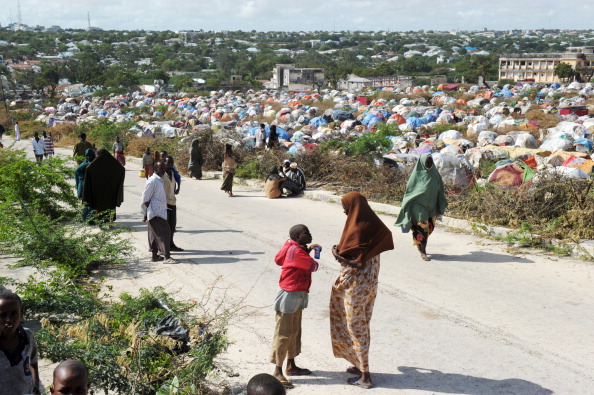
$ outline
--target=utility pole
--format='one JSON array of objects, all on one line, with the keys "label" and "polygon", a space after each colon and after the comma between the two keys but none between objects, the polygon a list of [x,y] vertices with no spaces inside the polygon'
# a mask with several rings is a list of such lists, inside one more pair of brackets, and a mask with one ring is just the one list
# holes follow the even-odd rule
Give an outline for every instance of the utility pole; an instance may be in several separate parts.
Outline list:
[{"label": "utility pole", "polygon": [[88,10],[87,14],[88,24],[88,29],[90,32],[91,28],[90,19],[90,14]]},{"label": "utility pole", "polygon": [[21,13],[20,2],[21,1],[17,0],[18,10],[18,15],[17,17],[19,26],[22,25],[22,18]]}]

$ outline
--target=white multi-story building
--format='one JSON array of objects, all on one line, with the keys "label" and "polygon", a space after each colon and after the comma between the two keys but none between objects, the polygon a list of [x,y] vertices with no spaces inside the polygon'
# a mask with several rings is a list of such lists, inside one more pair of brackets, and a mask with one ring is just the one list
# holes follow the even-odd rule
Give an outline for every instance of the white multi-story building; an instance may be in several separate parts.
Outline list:
[{"label": "white multi-story building", "polygon": [[272,78],[267,85],[269,88],[276,89],[301,90],[311,90],[316,84],[325,82],[324,68],[297,68],[292,64],[277,64],[272,71]]},{"label": "white multi-story building", "polygon": [[499,58],[499,79],[519,81],[524,80],[533,80],[540,83],[549,83],[558,82],[559,78],[554,74],[554,70],[557,65],[562,62],[571,65],[574,70],[578,66],[589,69],[594,69],[594,47],[589,46],[585,47],[569,47],[564,53],[542,53],[510,54]]}]

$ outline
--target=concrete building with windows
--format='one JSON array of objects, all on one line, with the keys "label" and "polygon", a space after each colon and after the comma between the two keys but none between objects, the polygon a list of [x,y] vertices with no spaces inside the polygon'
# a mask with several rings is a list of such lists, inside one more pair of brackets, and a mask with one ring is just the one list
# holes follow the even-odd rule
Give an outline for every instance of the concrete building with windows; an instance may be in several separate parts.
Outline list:
[{"label": "concrete building with windows", "polygon": [[325,81],[324,68],[297,68],[292,64],[277,64],[272,71],[272,78],[267,85],[268,88],[277,89],[300,90],[310,90],[318,83],[324,83]]},{"label": "concrete building with windows", "polygon": [[554,74],[554,70],[557,65],[562,62],[571,65],[574,70],[577,66],[588,69],[594,70],[594,46],[587,46],[583,47],[569,47],[564,53],[540,53],[510,54],[499,58],[499,80],[512,80],[516,81],[529,80],[540,83],[549,83],[558,82],[559,78]]}]

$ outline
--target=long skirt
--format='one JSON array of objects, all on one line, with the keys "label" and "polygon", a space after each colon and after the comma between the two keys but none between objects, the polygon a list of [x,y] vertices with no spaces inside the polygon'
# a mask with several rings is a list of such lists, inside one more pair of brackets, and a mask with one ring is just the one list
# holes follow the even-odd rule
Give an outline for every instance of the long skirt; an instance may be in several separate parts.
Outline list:
[{"label": "long skirt", "polygon": [[123,166],[125,166],[126,162],[124,153],[119,151],[116,151],[115,153],[115,157],[119,163]]},{"label": "long skirt", "polygon": [[413,239],[413,245],[427,245],[428,238],[434,229],[434,225],[436,218],[432,217],[425,221],[417,222],[413,221],[411,226]]},{"label": "long skirt", "polygon": [[201,179],[202,177],[202,163],[196,163],[196,162],[192,164],[188,167],[190,177],[193,178]]},{"label": "long skirt", "polygon": [[341,273],[332,287],[330,305],[330,327],[333,352],[335,357],[345,359],[363,372],[369,372],[369,364],[368,359],[370,343],[370,322],[377,293],[378,279],[381,258],[377,255],[366,262],[363,269],[358,269],[347,266],[341,268]]},{"label": "long skirt", "polygon": [[226,171],[224,173],[224,180],[222,185],[220,189],[226,192],[232,192],[232,191],[234,172]]}]

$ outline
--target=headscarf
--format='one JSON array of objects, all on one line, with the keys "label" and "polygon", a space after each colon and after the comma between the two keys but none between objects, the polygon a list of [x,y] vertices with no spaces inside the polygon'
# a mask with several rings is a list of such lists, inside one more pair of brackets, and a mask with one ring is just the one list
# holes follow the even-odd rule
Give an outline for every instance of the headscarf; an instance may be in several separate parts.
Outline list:
[{"label": "headscarf", "polygon": [[85,160],[76,168],[74,173],[75,177],[76,186],[77,192],[77,197],[82,200],[83,195],[85,176],[87,168],[95,158],[95,153],[92,148],[88,148],[85,152]]},{"label": "headscarf", "polygon": [[200,144],[200,139],[194,139],[191,144],[189,152],[190,160],[189,159],[188,169],[191,171],[197,171],[198,167],[202,167],[203,160],[202,151]]},{"label": "headscarf", "polygon": [[87,166],[83,194],[83,201],[100,212],[109,209],[114,209],[120,206],[123,201],[125,169],[107,150],[101,149],[95,160]]},{"label": "headscarf", "polygon": [[339,254],[346,257],[351,257],[358,262],[365,262],[371,258],[385,251],[394,249],[392,234],[386,226],[370,207],[365,197],[357,192],[350,192],[341,199],[344,208],[347,214],[347,218],[340,241],[337,248]]},{"label": "headscarf", "polygon": [[272,166],[270,169],[268,174],[266,178],[268,180],[276,180],[281,178],[279,174],[277,166]]},{"label": "headscarf", "polygon": [[445,191],[443,181],[434,163],[431,168],[426,168],[426,161],[430,154],[422,154],[416,164],[408,181],[400,212],[395,225],[402,227],[403,231],[408,232],[412,225],[412,221],[419,222],[425,221],[437,215],[443,214],[448,204],[445,195]]}]

